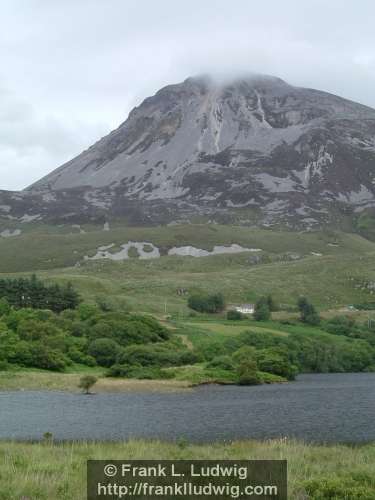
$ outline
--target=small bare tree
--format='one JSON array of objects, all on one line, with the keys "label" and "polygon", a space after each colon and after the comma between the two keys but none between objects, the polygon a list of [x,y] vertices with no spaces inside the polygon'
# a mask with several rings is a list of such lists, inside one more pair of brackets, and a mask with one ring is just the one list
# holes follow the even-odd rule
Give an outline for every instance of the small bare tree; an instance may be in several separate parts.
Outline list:
[{"label": "small bare tree", "polygon": [[97,378],[94,376],[90,375],[86,375],[82,377],[81,378],[78,387],[84,389],[82,390],[86,393],[84,394],[90,394],[90,389],[94,386],[97,381]]}]

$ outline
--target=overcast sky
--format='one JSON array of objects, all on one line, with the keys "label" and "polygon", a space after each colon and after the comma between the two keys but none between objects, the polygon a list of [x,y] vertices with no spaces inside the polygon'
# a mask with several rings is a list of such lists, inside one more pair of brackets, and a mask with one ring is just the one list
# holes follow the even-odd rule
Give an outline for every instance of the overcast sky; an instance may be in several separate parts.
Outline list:
[{"label": "overcast sky", "polygon": [[375,2],[371,0],[265,0],[255,2],[251,0],[185,0],[1,0],[0,17],[0,189],[21,189],[76,155],[125,120],[131,108],[163,86],[200,73],[237,74],[250,71],[276,75],[293,84],[326,90],[360,102],[375,107]]}]

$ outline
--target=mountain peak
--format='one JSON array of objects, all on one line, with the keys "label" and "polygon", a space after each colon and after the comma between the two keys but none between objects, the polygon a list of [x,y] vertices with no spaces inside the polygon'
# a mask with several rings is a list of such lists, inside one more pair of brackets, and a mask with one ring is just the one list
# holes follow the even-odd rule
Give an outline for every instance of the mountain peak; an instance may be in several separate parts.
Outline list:
[{"label": "mountain peak", "polygon": [[53,196],[72,190],[84,190],[86,202],[91,206],[120,213],[130,204],[138,206],[146,213],[148,205],[157,206],[164,213],[185,210],[198,213],[228,212],[239,209],[260,213],[264,220],[291,218],[317,220],[329,219],[329,203],[348,204],[358,209],[374,204],[375,110],[324,92],[295,87],[276,77],[248,73],[237,78],[221,78],[205,75],[190,77],[183,82],[165,87],[134,109],[122,125],[77,157],[59,168],[29,188],[30,193],[49,193]]}]

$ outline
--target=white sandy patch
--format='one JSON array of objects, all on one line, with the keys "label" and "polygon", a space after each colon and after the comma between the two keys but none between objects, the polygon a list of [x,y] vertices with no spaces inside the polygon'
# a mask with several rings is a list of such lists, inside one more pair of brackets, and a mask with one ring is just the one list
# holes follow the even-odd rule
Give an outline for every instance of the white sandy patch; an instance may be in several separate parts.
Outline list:
[{"label": "white sandy patch", "polygon": [[211,255],[208,251],[191,246],[185,246],[183,247],[175,247],[171,248],[168,252],[168,255],[191,256],[194,257],[205,257]]},{"label": "white sandy patch", "polygon": [[42,216],[39,214],[34,215],[24,214],[20,219],[21,222],[24,223],[31,222],[40,218]]},{"label": "white sandy patch", "polygon": [[[84,260],[93,260],[108,259],[116,261],[120,261],[129,259],[129,250],[134,247],[138,253],[138,258],[142,260],[160,258],[160,252],[158,247],[148,242],[136,242],[130,241],[127,243],[121,245],[121,249],[117,252],[108,251],[116,245],[113,243],[98,247],[96,253],[93,257],[85,256]],[[260,252],[263,250],[259,248],[249,248],[243,247],[237,244],[233,244],[229,246],[214,246],[213,250],[209,251],[192,246],[174,247],[168,250],[168,255],[173,256],[171,255],[198,257],[205,257],[222,254],[234,254],[244,252]],[[144,250],[146,245],[150,251]]]},{"label": "white sandy patch", "polygon": [[[135,248],[137,251],[139,256],[138,258],[143,260],[147,259],[158,258],[160,257],[160,253],[158,248],[151,243],[147,242],[135,242],[129,241],[128,243],[121,245],[121,250],[112,253],[108,251],[116,244],[113,243],[109,245],[98,247],[97,253],[92,257],[85,256],[84,259],[87,260],[93,260],[108,259],[116,261],[120,261],[129,259],[129,252],[130,248]],[[150,251],[145,251],[144,248],[145,246],[149,247]]]},{"label": "white sandy patch", "polygon": [[115,247],[115,243],[111,243],[111,244],[98,247],[98,251],[104,251],[109,249],[113,247],[114,245]]},{"label": "white sandy patch", "polygon": [[21,230],[20,229],[16,229],[12,231],[13,230],[6,229],[0,233],[0,236],[6,238],[13,237],[17,236],[21,234]]},{"label": "white sandy patch", "polygon": [[168,252],[168,255],[193,256],[191,257],[204,257],[213,255],[224,254],[229,254],[245,252],[259,252],[263,250],[256,248],[249,248],[243,247],[237,244],[233,244],[229,246],[214,246],[213,250],[209,251],[197,248],[192,246],[176,247],[171,248]]}]

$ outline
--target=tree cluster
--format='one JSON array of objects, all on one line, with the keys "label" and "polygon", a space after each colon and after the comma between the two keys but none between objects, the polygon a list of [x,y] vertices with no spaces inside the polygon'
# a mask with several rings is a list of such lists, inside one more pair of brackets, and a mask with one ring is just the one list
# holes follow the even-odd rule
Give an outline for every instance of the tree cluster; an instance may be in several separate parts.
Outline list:
[{"label": "tree cluster", "polygon": [[74,309],[80,304],[80,297],[70,282],[65,285],[53,284],[48,286],[34,275],[29,278],[0,279],[0,299],[3,298],[12,306],[16,308],[24,308],[49,309],[55,312],[60,312],[66,309]]},{"label": "tree cluster", "polygon": [[375,370],[375,345],[374,332],[367,330],[369,336],[373,337],[372,341],[362,338],[355,338],[342,335],[331,335],[318,330],[312,333],[306,333],[291,330],[287,336],[280,336],[265,332],[260,333],[251,331],[251,326],[248,331],[224,341],[201,344],[201,354],[208,363],[219,363],[221,359],[227,365],[228,357],[232,357],[238,350],[251,348],[253,353],[251,358],[257,362],[258,370],[292,379],[297,373],[362,372]]},{"label": "tree cluster", "polygon": [[[188,356],[186,347],[169,342],[169,333],[161,324],[150,316],[117,312],[103,312],[98,307],[82,304],[76,310],[65,310],[58,314],[48,310],[25,308],[17,309],[11,306],[3,299],[0,303],[0,366],[14,365],[62,371],[67,367],[75,363],[90,366],[100,365],[107,368],[117,363],[145,364],[147,357],[158,359],[158,363],[167,363],[167,354],[171,355],[169,363],[191,362],[192,358]],[[135,347],[140,347],[138,353]]]},{"label": "tree cluster", "polygon": [[225,302],[224,297],[221,293],[209,294],[200,293],[196,293],[191,295],[188,299],[188,307],[198,312],[207,313],[215,313],[222,312],[225,307]]}]

